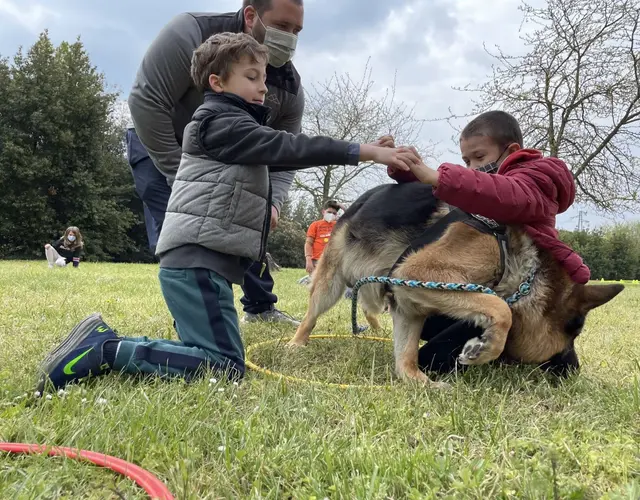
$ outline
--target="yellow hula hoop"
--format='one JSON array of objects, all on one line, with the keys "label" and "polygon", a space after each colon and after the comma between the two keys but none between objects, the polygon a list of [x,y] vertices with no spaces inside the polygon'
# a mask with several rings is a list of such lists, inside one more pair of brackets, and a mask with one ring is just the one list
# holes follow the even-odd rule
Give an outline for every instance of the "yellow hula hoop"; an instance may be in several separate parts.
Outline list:
[{"label": "yellow hula hoop", "polygon": [[[282,379],[297,383],[338,388],[343,389],[357,388],[370,389],[383,389],[391,387],[391,385],[375,385],[353,384],[343,384],[310,380],[287,375],[264,368],[253,363],[249,358],[250,354],[258,347],[284,341],[280,338],[265,341],[250,345],[246,348],[245,361],[245,366],[252,370],[272,378]],[[339,339],[355,339],[371,341],[388,342],[393,340],[389,338],[365,336],[356,337],[352,335],[311,335],[309,339],[326,339],[330,338]]]}]

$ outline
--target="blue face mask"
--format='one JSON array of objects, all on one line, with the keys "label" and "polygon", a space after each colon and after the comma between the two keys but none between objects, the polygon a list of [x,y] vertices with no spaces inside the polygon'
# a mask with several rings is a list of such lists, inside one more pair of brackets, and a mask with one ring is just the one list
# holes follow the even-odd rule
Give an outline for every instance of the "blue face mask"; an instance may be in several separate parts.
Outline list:
[{"label": "blue face mask", "polygon": [[74,235],[68,235],[67,237],[68,241],[73,242],[77,239],[76,238]]}]

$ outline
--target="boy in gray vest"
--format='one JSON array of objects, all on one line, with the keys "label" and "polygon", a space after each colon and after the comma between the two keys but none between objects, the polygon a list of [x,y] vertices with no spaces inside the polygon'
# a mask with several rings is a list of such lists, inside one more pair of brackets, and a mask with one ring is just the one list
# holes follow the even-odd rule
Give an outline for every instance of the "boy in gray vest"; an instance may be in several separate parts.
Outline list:
[{"label": "boy in gray vest", "polygon": [[370,161],[403,170],[420,160],[410,149],[383,147],[379,143],[362,145],[319,136],[294,135],[265,126],[269,110],[263,103],[268,89],[265,84],[268,50],[249,35],[241,33],[221,33],[211,37],[193,53],[191,73],[194,82],[205,94],[204,103],[196,111],[184,134],[182,159],[176,176],[156,251],[160,261],[159,279],[163,296],[174,319],[180,342],[161,339],[119,337],[97,313],[85,318],[44,361],[38,390],[42,392],[48,378],[56,389],[90,375],[100,375],[110,371],[182,376],[189,379],[199,370],[208,367],[237,380],[245,374],[244,354],[231,283],[241,284],[246,270],[253,261],[263,261],[270,223],[271,201],[269,170],[296,170],[320,165],[357,164],[361,161]]}]

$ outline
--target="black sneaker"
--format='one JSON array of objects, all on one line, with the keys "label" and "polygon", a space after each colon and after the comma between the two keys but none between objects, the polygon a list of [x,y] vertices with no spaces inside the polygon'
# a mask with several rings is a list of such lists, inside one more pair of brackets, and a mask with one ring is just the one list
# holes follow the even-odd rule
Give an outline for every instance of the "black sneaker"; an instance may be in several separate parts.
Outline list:
[{"label": "black sneaker", "polygon": [[78,323],[64,341],[55,349],[48,354],[40,367],[41,375],[36,388],[38,392],[43,393],[47,380],[50,380],[54,388],[58,389],[71,382],[76,382],[90,375],[95,376],[104,374],[110,370],[109,365],[103,362],[103,346],[107,341],[120,339],[103,320],[100,314],[94,313]]}]

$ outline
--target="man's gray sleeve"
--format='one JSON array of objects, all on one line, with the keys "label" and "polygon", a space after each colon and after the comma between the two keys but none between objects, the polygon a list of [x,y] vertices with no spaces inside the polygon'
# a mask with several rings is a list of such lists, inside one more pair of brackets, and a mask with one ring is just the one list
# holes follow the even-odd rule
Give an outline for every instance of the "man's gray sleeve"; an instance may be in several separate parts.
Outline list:
[{"label": "man's gray sleeve", "polygon": [[200,45],[202,36],[200,28],[193,16],[185,13],[175,17],[164,27],[148,49],[139,68],[128,102],[136,132],[149,154],[155,165],[172,183],[179,167],[182,151],[181,144],[178,144],[171,114],[175,105],[184,95],[191,84],[190,68],[193,51]]},{"label": "man's gray sleeve", "polygon": [[[302,86],[300,86],[298,94],[292,98],[292,104],[287,111],[278,121],[271,124],[271,127],[277,130],[283,130],[295,134],[300,134],[302,127],[302,122],[304,107],[304,92]],[[281,171],[279,172],[270,172],[270,177],[272,189],[272,204],[279,213],[288,196],[288,192],[295,176],[295,171]]]}]

